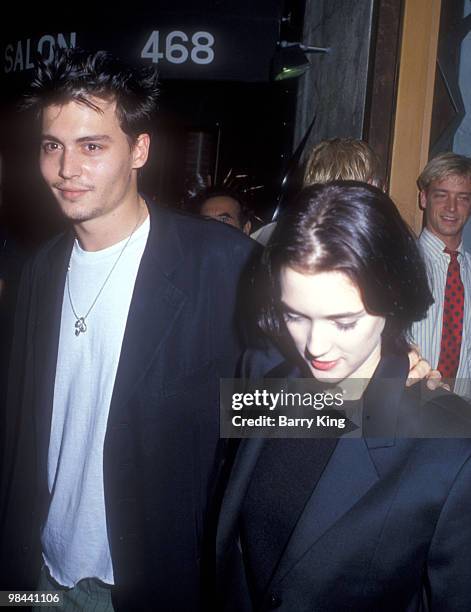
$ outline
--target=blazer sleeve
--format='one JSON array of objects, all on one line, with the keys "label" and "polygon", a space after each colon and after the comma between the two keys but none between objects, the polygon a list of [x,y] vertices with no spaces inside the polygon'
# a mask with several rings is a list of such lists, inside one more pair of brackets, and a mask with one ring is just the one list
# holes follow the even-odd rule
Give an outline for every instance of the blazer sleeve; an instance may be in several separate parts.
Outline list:
[{"label": "blazer sleeve", "polygon": [[471,520],[470,516],[471,500],[471,457],[468,457],[457,474],[443,506],[429,551],[427,567],[427,587],[431,612],[463,612],[471,610]]},{"label": "blazer sleeve", "polygon": [[0,505],[0,517],[2,516],[6,501],[9,476],[14,460],[15,444],[21,416],[22,395],[25,384],[24,377],[25,367],[28,351],[28,326],[31,296],[32,272],[32,264],[30,260],[24,267],[18,293],[17,304],[15,315],[14,332],[9,364],[8,389],[5,413],[2,415],[1,438]]}]

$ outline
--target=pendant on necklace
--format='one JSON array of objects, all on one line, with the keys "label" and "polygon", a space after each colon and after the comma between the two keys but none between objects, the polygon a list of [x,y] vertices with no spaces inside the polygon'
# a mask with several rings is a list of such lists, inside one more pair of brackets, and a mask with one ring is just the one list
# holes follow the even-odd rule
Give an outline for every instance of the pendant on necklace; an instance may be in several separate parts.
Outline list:
[{"label": "pendant on necklace", "polygon": [[75,335],[79,337],[80,333],[85,333],[87,330],[87,326],[83,317],[76,319],[75,326]]}]

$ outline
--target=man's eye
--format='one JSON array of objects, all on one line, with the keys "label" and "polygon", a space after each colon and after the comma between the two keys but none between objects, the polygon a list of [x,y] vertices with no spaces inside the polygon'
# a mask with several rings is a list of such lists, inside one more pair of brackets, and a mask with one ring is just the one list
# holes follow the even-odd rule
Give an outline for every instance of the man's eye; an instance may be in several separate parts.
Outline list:
[{"label": "man's eye", "polygon": [[285,312],[284,314],[284,318],[286,323],[294,322],[298,322],[302,320],[302,316],[299,315],[294,313],[289,312]]},{"label": "man's eye", "polygon": [[88,152],[96,152],[102,149],[102,147],[101,146],[94,143],[88,143],[86,144],[85,145],[85,150]]},{"label": "man's eye", "polygon": [[335,322],[336,327],[340,330],[343,331],[347,331],[355,328],[358,322],[357,320],[347,323],[342,323],[338,321]]},{"label": "man's eye", "polygon": [[59,144],[55,142],[44,142],[42,145],[43,151],[47,153],[53,152],[59,150]]}]

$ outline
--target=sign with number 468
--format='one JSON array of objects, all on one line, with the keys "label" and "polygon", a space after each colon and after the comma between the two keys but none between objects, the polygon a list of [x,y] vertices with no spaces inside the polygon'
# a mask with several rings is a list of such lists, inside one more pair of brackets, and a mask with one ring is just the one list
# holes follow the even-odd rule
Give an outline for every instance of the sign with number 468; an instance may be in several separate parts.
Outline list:
[{"label": "sign with number 468", "polygon": [[141,58],[146,59],[151,59],[153,63],[159,63],[160,60],[165,60],[174,64],[180,64],[190,61],[196,64],[211,64],[215,56],[213,47],[215,40],[214,36],[210,32],[204,31],[197,31],[190,37],[185,32],[178,30],[171,31],[165,37],[162,47],[160,47],[160,34],[159,30],[154,30],[149,37],[144,46],[141,52]]}]

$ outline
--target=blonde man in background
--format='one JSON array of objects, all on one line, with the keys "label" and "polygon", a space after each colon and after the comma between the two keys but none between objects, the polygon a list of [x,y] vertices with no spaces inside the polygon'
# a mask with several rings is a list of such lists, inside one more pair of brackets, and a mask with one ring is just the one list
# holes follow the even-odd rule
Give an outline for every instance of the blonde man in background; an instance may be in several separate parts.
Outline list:
[{"label": "blonde man in background", "polygon": [[[380,159],[366,142],[350,138],[335,138],[322,141],[313,148],[307,159],[304,172],[303,187],[317,183],[325,183],[336,180],[356,180],[371,184],[379,188],[384,189]],[[250,236],[265,247],[275,227],[276,221],[264,226]]]},{"label": "blonde man in background", "polygon": [[306,162],[303,185],[307,186],[316,183],[324,183],[336,180],[356,180],[371,184],[383,190],[383,181],[381,175],[381,164],[377,155],[366,142],[350,138],[336,138],[322,141],[313,148]]},{"label": "blonde man in background", "polygon": [[447,152],[435,157],[426,165],[417,181],[421,208],[425,211],[426,222],[419,238],[419,245],[426,264],[431,289],[435,302],[430,306],[426,318],[412,325],[412,338],[421,347],[424,356],[434,368],[438,369],[444,378],[454,381],[454,392],[471,399],[471,344],[469,340],[471,328],[471,255],[464,250],[462,239],[463,229],[471,214],[471,158]]}]

